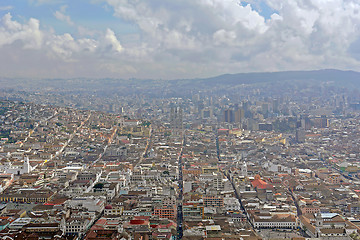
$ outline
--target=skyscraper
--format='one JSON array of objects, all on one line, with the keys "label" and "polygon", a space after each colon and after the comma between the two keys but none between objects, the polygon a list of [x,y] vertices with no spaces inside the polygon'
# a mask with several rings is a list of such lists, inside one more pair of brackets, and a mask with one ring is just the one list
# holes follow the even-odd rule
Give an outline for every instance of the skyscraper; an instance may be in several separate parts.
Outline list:
[{"label": "skyscraper", "polygon": [[237,123],[241,123],[241,122],[244,118],[244,109],[242,108],[238,108],[235,112],[234,121]]},{"label": "skyscraper", "polygon": [[171,107],[170,118],[170,124],[172,128],[177,129],[182,129],[183,127],[183,111],[181,107]]},{"label": "skyscraper", "polygon": [[224,110],[224,122],[226,122],[230,123],[234,122],[234,111],[231,109],[228,109]]}]

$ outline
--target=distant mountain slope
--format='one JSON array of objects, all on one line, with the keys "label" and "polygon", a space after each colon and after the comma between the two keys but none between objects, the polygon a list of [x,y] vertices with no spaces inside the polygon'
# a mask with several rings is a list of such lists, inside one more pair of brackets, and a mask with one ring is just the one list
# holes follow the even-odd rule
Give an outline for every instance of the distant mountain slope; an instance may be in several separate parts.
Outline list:
[{"label": "distant mountain slope", "polygon": [[71,79],[44,79],[40,80],[28,79],[22,79],[0,78],[0,89],[12,89],[16,91],[63,92],[101,92],[103,93],[112,92],[124,95],[136,93],[141,94],[149,94],[158,95],[163,93],[172,94],[205,90],[213,90],[230,88],[244,84],[252,85],[253,84],[270,84],[276,86],[283,83],[299,83],[314,84],[325,82],[338,87],[355,88],[360,89],[360,73],[352,71],[345,71],[330,69],[325,70],[305,71],[268,72],[260,73],[250,73],[228,74],[208,78],[169,80],[154,80],[148,79],[144,80],[136,79],[110,79],[106,78],[102,79],[75,78]]},{"label": "distant mountain slope", "polygon": [[320,82],[333,81],[339,83],[347,83],[356,84],[360,86],[360,73],[352,71],[345,71],[330,69],[325,70],[305,71],[293,71],[277,72],[255,73],[250,73],[228,74],[222,75],[215,77],[201,79],[183,80],[175,80],[180,83],[183,81],[190,81],[193,83],[209,85],[229,85],[248,84],[266,82],[286,81],[297,80],[310,80]]}]

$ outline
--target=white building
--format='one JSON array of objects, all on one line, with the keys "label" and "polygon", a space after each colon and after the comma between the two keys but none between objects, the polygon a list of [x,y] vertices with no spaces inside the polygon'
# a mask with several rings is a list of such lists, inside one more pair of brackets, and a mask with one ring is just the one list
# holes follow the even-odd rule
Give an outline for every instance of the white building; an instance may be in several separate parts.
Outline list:
[{"label": "white building", "polygon": [[261,228],[269,228],[273,229],[274,228],[291,229],[295,229],[297,226],[297,219],[295,215],[291,214],[280,214],[260,213],[252,213],[250,217],[253,223],[254,227],[258,229]]},{"label": "white building", "polygon": [[71,209],[80,210],[84,210],[84,209],[89,212],[102,212],[104,209],[106,201],[105,197],[94,197],[92,196],[90,197],[76,198],[69,200],[66,201],[65,204],[66,207]]},{"label": "white building", "polygon": [[20,218],[16,219],[16,220],[9,224],[8,228],[12,230],[19,230],[24,226],[30,223],[31,222],[31,218]]},{"label": "white building", "polygon": [[291,174],[291,168],[285,166],[280,164],[275,164],[271,162],[267,162],[263,165],[264,169],[265,169],[271,172],[285,172],[289,174]]},{"label": "white building", "polygon": [[229,198],[224,198],[224,207],[226,211],[239,211],[241,210],[241,206],[238,200],[234,197],[227,197]]},{"label": "white building", "polygon": [[81,217],[75,216],[77,217],[72,217],[66,220],[65,227],[66,234],[74,234],[85,233],[91,226],[94,220],[94,218],[88,217]]},{"label": "white building", "polygon": [[30,164],[29,159],[28,157],[25,157],[22,164],[14,164],[13,162],[9,161],[6,162],[0,165],[0,172],[5,173],[17,175],[20,175],[30,173],[33,169]]},{"label": "white building", "polygon": [[100,182],[93,187],[93,192],[99,192],[104,193],[102,194],[107,197],[105,198],[109,201],[114,198],[119,191],[119,185],[118,183]]},{"label": "white building", "polygon": [[192,183],[194,182],[190,181],[183,181],[183,191],[184,193],[191,192],[192,188]]}]

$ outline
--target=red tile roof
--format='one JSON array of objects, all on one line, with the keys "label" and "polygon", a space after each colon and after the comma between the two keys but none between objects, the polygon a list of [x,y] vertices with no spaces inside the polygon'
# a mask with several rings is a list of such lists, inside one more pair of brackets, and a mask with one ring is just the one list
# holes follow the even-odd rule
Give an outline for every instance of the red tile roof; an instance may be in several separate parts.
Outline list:
[{"label": "red tile roof", "polygon": [[273,187],[273,185],[269,184],[264,181],[260,179],[257,179],[251,182],[254,188],[263,189],[272,189]]}]

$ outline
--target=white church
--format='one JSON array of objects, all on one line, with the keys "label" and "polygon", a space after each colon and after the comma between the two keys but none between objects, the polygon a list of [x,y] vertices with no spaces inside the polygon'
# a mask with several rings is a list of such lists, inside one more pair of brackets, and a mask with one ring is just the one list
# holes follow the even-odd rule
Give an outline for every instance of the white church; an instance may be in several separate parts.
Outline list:
[{"label": "white church", "polygon": [[0,173],[5,173],[9,174],[20,175],[30,173],[33,169],[30,164],[29,159],[28,157],[24,157],[24,159],[20,165],[18,161],[15,163],[9,160],[1,162],[0,165]]}]

